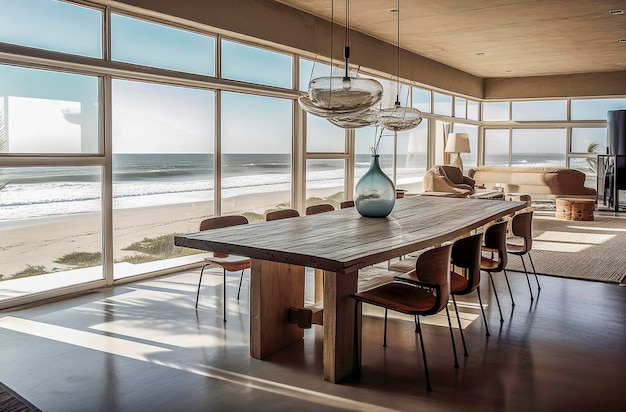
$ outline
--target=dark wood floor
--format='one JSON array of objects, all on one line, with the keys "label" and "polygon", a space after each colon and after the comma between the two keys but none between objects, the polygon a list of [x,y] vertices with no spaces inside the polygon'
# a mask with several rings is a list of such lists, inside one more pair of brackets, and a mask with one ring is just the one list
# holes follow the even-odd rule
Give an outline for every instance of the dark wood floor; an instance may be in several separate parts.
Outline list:
[{"label": "dark wood floor", "polygon": [[446,318],[432,316],[423,327],[434,392],[426,393],[422,361],[411,319],[394,317],[390,322],[388,348],[382,348],[382,317],[370,308],[364,318],[363,368],[361,378],[335,385],[322,379],[322,330],[319,326],[307,331],[303,341],[263,361],[250,358],[248,342],[248,288],[245,280],[241,301],[235,300],[238,276],[229,277],[228,323],[222,323],[220,272],[207,276],[199,311],[194,310],[195,286],[199,272],[193,271],[111,288],[62,301],[0,313],[0,380],[44,411],[188,411],[221,410],[287,410],[310,411],[331,410],[602,411],[623,411],[626,404],[626,288],[608,284],[541,276],[542,292],[532,305],[523,274],[510,274],[517,305],[512,309],[503,279],[496,277],[506,320],[501,326],[489,284],[483,279],[483,295],[486,299],[491,336],[487,338],[474,299],[464,300],[462,310],[470,356],[464,359],[459,351],[461,367],[454,370]]}]

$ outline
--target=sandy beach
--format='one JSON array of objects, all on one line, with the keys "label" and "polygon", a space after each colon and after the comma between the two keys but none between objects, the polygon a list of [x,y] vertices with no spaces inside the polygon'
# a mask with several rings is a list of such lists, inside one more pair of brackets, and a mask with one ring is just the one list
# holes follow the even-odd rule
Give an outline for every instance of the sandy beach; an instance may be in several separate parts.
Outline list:
[{"label": "sandy beach", "polygon": [[[49,272],[71,268],[53,261],[72,252],[101,252],[103,240],[101,213],[83,213],[56,217],[47,217],[5,222],[0,222],[0,274],[7,277],[25,269],[29,265],[34,266],[43,265]],[[121,250],[136,241],[173,233],[185,233],[197,231],[201,220],[213,214],[213,202],[200,202],[171,205],[115,210],[113,217],[114,258],[118,261],[121,257],[134,253]],[[262,214],[267,210],[288,200],[289,192],[277,192],[263,195],[245,195],[223,201],[223,214],[250,212]],[[319,191],[309,191],[309,196],[319,196],[328,195],[334,189],[323,189]]]}]

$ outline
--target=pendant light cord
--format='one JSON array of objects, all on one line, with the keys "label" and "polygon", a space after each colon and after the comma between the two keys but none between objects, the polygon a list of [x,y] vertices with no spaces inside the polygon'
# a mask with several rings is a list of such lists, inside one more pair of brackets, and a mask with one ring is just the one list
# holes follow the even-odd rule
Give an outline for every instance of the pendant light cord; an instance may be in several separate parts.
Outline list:
[{"label": "pendant light cord", "polygon": [[344,48],[345,70],[344,82],[350,80],[349,75],[349,70],[348,63],[350,55],[350,37],[349,20],[350,0],[346,0],[346,45]]},{"label": "pendant light cord", "polygon": [[400,107],[399,95],[400,81],[399,83],[400,65],[400,0],[397,0],[397,80],[396,78],[397,84],[397,88],[396,105]]}]

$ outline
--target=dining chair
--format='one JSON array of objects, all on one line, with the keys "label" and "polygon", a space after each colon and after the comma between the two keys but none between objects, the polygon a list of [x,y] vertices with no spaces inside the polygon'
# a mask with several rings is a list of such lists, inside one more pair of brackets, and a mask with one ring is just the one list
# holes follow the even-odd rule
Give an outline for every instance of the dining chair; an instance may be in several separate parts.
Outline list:
[{"label": "dining chair", "polygon": [[[490,336],[489,330],[480,292],[480,286],[481,274],[480,270],[481,264],[482,233],[478,233],[455,241],[452,247],[451,258],[451,264],[453,269],[450,274],[450,291],[459,328],[464,351],[464,356],[468,356],[467,348],[463,330],[455,297],[469,294],[476,290],[487,336]],[[461,269],[461,274],[457,273],[454,269]]]},{"label": "dining chair", "polygon": [[340,209],[343,209],[353,207],[355,206],[355,204],[353,200],[348,200],[340,202]]},{"label": "dining chair", "polygon": [[306,215],[310,215],[327,212],[332,211],[336,210],[335,209],[331,204],[323,203],[321,204],[314,205],[306,207],[305,213]]},{"label": "dining chair", "polygon": [[[195,305],[197,310],[203,273],[205,268],[212,265],[223,268],[223,321],[226,322],[226,304],[227,306],[226,288],[227,284],[226,279],[226,273],[241,270],[241,274],[237,297],[239,301],[243,277],[245,269],[250,269],[250,259],[245,257],[214,252],[212,257],[208,257],[204,258],[204,264],[201,269]],[[248,224],[248,220],[245,216],[237,215],[224,216],[214,217],[203,220],[200,225],[200,231],[222,228],[244,224]]]},{"label": "dining chair", "polygon": [[507,249],[506,245],[507,227],[508,222],[505,219],[488,227],[484,234],[484,242],[481,250],[490,256],[481,255],[480,269],[488,273],[496,300],[500,315],[500,323],[504,322],[501,307],[493,278],[494,273],[503,272],[512,301],[512,306],[515,306],[515,304],[506,272],[507,258]]},{"label": "dining chair", "polygon": [[425,251],[416,261],[416,275],[419,285],[396,281],[391,282],[351,295],[355,300],[355,336],[354,341],[357,370],[361,370],[358,360],[359,353],[358,324],[359,303],[366,303],[385,308],[385,329],[384,346],[386,346],[386,314],[388,309],[414,316],[416,329],[420,342],[425,373],[427,391],[432,391],[420,321],[420,316],[434,315],[447,308],[447,304],[450,294],[449,282],[451,245],[447,245]]},{"label": "dining chair", "polygon": [[532,302],[534,298],[526,265],[523,257],[527,254],[538,286],[538,293],[540,292],[541,288],[530,252],[532,248],[532,225],[533,211],[528,212],[524,212],[514,215],[511,222],[511,230],[514,237],[508,238],[506,243],[507,253],[519,256],[522,262],[528,285]]},{"label": "dining chair", "polygon": [[268,221],[278,220],[287,218],[298,217],[300,216],[299,212],[294,209],[289,208],[285,209],[280,209],[268,212],[265,216],[265,220]]}]

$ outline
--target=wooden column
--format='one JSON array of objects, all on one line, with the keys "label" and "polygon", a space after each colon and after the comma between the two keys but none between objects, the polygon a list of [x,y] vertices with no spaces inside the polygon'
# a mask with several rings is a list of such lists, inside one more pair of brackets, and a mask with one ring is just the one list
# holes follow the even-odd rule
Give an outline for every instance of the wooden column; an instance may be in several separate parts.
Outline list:
[{"label": "wooden column", "polygon": [[296,325],[289,323],[289,307],[304,307],[304,267],[275,262],[256,259],[251,259],[250,301],[250,352],[252,357],[262,359],[302,339],[304,335],[304,331]]},{"label": "wooden column", "polygon": [[[324,333],[323,366],[325,380],[335,383],[352,374],[355,369],[354,358],[354,345],[355,301],[349,296],[357,291],[357,272],[339,273],[324,271]],[[360,318],[356,338],[361,340]]]}]

